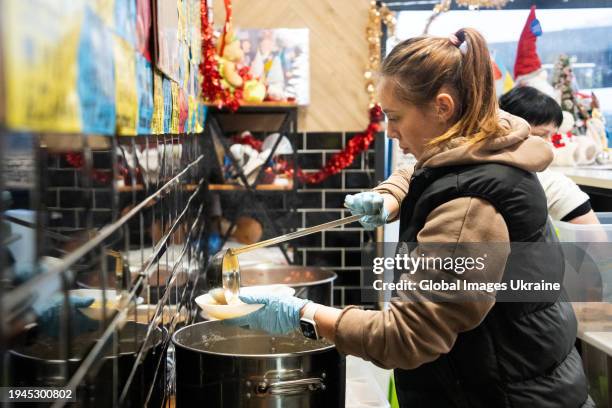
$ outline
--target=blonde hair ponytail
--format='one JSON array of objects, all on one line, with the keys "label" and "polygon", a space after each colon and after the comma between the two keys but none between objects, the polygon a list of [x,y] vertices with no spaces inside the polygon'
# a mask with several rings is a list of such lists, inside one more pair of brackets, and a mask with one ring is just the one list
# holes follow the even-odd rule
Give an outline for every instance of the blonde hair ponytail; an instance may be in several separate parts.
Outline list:
[{"label": "blonde hair ponytail", "polygon": [[455,122],[447,132],[429,142],[429,146],[438,145],[457,137],[466,137],[472,143],[505,133],[498,122],[498,107],[490,56],[485,40],[479,32],[470,28],[459,29],[451,38],[425,36],[408,39],[397,45],[385,59],[382,65],[382,76],[395,80],[397,96],[406,102],[419,106],[425,105],[436,97],[442,86],[450,86],[457,95]]}]

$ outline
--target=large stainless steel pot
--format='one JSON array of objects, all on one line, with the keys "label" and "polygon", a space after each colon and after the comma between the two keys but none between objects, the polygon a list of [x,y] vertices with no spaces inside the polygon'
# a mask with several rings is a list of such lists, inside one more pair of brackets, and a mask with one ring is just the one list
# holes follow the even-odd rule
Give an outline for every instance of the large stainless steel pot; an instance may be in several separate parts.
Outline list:
[{"label": "large stainless steel pot", "polygon": [[331,343],[323,340],[315,341],[307,339],[298,333],[282,336],[273,336],[267,333],[227,325],[219,321],[210,321],[185,327],[174,333],[172,340],[175,346],[176,368],[176,407],[206,406],[212,408],[225,408],[229,407],[268,408],[344,407],[345,397],[345,359]]},{"label": "large stainless steel pot", "polygon": [[289,265],[261,265],[259,266],[244,267],[240,270],[242,286],[248,286],[272,284],[285,284],[293,287],[296,291],[295,296],[313,301],[320,304],[331,306],[333,305],[333,282],[338,276],[332,271],[314,267],[308,267]]},{"label": "large stainless steel pot", "polygon": [[[31,343],[27,341],[9,351],[11,385],[23,387],[63,387],[68,379],[77,369],[97,338],[96,333],[88,332],[72,338],[71,358],[66,361],[59,359],[60,349],[57,339],[36,337]],[[113,353],[111,346],[104,351],[103,363],[97,373],[77,390],[78,407],[113,407],[113,396],[121,392],[125,386],[135,364],[138,351],[142,348],[148,325],[129,321],[119,332],[118,341],[118,354]],[[121,407],[143,407],[148,397],[148,392],[152,386],[152,391],[148,407],[161,407],[165,397],[165,371],[166,359],[164,347],[168,332],[163,328],[155,328],[148,340],[145,348],[146,355],[138,368],[130,386],[126,400]],[[115,372],[115,360],[117,364],[117,371]],[[49,403],[40,405],[47,407]]]}]

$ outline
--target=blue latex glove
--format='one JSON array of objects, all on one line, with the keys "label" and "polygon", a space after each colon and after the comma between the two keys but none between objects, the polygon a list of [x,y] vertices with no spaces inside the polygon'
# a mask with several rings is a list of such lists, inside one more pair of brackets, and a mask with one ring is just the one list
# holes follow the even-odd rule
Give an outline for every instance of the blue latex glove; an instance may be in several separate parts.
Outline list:
[{"label": "blue latex glove", "polygon": [[363,227],[368,230],[371,230],[386,223],[389,216],[388,212],[384,205],[384,200],[381,194],[374,192],[365,192],[352,195],[346,195],[344,205],[350,210],[353,215],[363,214],[364,216],[359,220]]},{"label": "blue latex glove", "polygon": [[[63,295],[53,295],[50,300],[34,307],[34,310],[38,317],[37,321],[39,329],[43,333],[48,336],[55,337],[59,336],[61,317],[62,319],[62,310],[64,303],[64,299]],[[92,297],[69,296],[70,312],[70,324],[71,332],[74,336],[87,331],[92,331],[98,328],[98,322],[89,318],[77,309],[88,307],[95,301]]]},{"label": "blue latex glove", "polygon": [[300,323],[300,310],[311,301],[291,296],[287,296],[281,297],[273,295],[261,295],[255,296],[239,295],[240,300],[248,304],[264,304],[264,306],[258,310],[247,315],[233,319],[224,320],[225,324],[241,326],[249,326],[250,329],[263,330],[273,334],[284,334],[292,331],[298,328]]}]

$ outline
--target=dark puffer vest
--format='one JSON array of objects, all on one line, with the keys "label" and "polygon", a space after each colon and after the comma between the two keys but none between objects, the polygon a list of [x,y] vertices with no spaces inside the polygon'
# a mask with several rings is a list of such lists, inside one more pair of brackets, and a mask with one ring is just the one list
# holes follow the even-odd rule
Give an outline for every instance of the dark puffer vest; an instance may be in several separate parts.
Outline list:
[{"label": "dark puffer vest", "polygon": [[[479,326],[471,330],[460,334],[450,352],[413,370],[395,370],[396,389],[401,406],[408,408],[466,407],[499,408],[577,408],[585,405],[588,397],[586,381],[581,360],[574,346],[577,324],[570,302],[566,302],[565,293],[561,289],[550,302],[497,302]],[[440,205],[459,197],[479,197],[492,204],[503,217],[508,228],[511,242],[555,242],[556,238],[548,226],[546,198],[536,175],[511,166],[491,163],[477,165],[418,169],[411,179],[409,194],[402,203],[400,215],[400,242],[416,243],[417,233],[422,229],[429,213]],[[532,259],[521,259],[521,265],[536,279],[562,281],[564,269],[562,256],[551,258],[549,254],[534,252]],[[507,280],[512,259],[511,253],[502,280]]]}]

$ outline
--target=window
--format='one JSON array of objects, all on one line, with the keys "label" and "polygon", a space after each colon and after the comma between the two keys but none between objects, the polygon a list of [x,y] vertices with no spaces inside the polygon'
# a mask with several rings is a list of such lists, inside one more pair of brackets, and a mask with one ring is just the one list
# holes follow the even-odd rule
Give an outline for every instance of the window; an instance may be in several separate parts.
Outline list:
[{"label": "window", "polygon": [[[537,49],[544,68],[549,71],[549,79],[552,79],[552,68],[561,52],[569,55],[573,62],[573,68],[579,89],[586,93],[593,91],[599,100],[602,112],[606,118],[608,131],[612,133],[612,8],[608,7],[598,8],[544,8],[535,11],[544,33],[537,39]],[[502,65],[512,73],[516,54],[517,43],[529,13],[529,9],[471,10],[463,8],[452,10],[437,17],[429,27],[429,34],[440,36],[447,36],[463,27],[472,27],[478,29],[486,38],[497,63]],[[432,12],[419,6],[420,10],[405,10],[398,13],[396,36],[401,40],[421,34]],[[392,44],[387,42],[387,50],[391,50]]]}]

